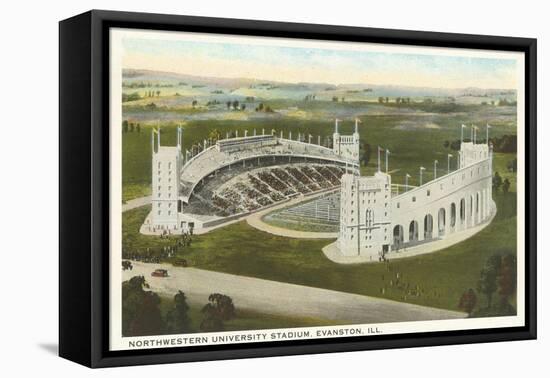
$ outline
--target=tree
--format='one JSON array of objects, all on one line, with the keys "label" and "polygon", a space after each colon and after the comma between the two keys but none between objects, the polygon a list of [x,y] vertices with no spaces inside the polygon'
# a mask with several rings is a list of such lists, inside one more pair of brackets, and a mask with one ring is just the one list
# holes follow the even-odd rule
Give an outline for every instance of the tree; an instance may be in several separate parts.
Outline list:
[{"label": "tree", "polygon": [[130,123],[130,132],[133,132],[134,131],[135,127],[134,123]]},{"label": "tree", "polygon": [[156,92],[157,97],[159,97],[161,92],[162,91],[158,90]]},{"label": "tree", "polygon": [[136,130],[139,134],[141,131],[141,127],[139,123],[137,123],[136,126]]},{"label": "tree", "polygon": [[380,103],[384,103],[384,98],[382,97],[378,97],[378,102]]},{"label": "tree", "polygon": [[146,291],[143,296],[142,303],[138,310],[136,315],[130,326],[130,334],[136,336],[157,335],[161,333],[164,327],[164,325],[160,310],[160,297],[154,292]]},{"label": "tree", "polygon": [[123,133],[127,133],[128,131],[128,121],[126,120],[125,119],[122,123],[122,127]]},{"label": "tree", "polygon": [[505,179],[503,183],[502,188],[504,193],[508,193],[510,188],[511,184],[508,178],[505,178]]},{"label": "tree", "polygon": [[450,144],[450,143],[447,139],[444,143],[444,147],[447,148],[449,148]]},{"label": "tree", "polygon": [[239,108],[239,102],[238,100],[234,100],[232,106],[233,104],[233,109],[238,110]]},{"label": "tree", "polygon": [[509,306],[509,299],[512,294],[516,291],[517,275],[517,262],[515,256],[511,254],[508,254],[502,257],[498,276],[497,280],[498,284],[498,293],[501,299],[501,307]]},{"label": "tree", "polygon": [[221,134],[218,129],[214,129],[208,133],[208,138],[214,141],[216,141],[220,139],[221,138]]},{"label": "tree", "polygon": [[246,104],[241,104],[241,109],[243,112],[246,108]]},{"label": "tree", "polygon": [[517,170],[517,159],[513,159],[507,163],[507,168],[509,172],[516,172]]},{"label": "tree", "polygon": [[197,106],[198,102],[197,100],[193,100],[192,103],[192,108],[195,108]]},{"label": "tree", "polygon": [[370,144],[366,143],[363,143],[362,148],[363,151],[362,156],[362,162],[365,166],[369,163],[372,151],[371,148]]},{"label": "tree", "polygon": [[235,308],[232,299],[228,296],[217,293],[209,295],[209,303],[204,306],[201,312],[205,315],[200,326],[201,331],[209,332],[216,331],[223,331],[224,327],[224,321],[227,321],[235,317]]},{"label": "tree", "polygon": [[231,107],[231,101],[228,101],[226,102],[227,108],[229,111]]},{"label": "tree", "polygon": [[502,179],[499,173],[497,172],[496,171],[494,175],[492,180],[493,188],[496,190],[494,191],[498,191],[500,187],[502,184]]},{"label": "tree", "polygon": [[469,314],[471,314],[477,303],[477,297],[473,289],[471,288],[470,288],[462,294],[462,295],[459,302],[459,308]]},{"label": "tree", "polygon": [[159,306],[160,302],[160,298],[156,293],[143,290],[149,287],[145,280],[144,276],[134,276],[130,280],[122,282],[122,334],[125,336],[134,336],[153,335],[161,333],[164,326]]},{"label": "tree", "polygon": [[186,296],[182,291],[178,291],[178,292],[174,297],[173,307],[169,310],[166,316],[166,331],[173,334],[180,333],[185,333],[191,331],[191,322],[188,313],[189,307],[186,301]]},{"label": "tree", "polygon": [[487,308],[490,308],[492,305],[492,298],[497,289],[497,277],[499,272],[501,260],[500,255],[496,254],[490,257],[487,261],[485,265],[480,273],[480,277],[478,281],[478,291],[486,296],[487,300]]}]

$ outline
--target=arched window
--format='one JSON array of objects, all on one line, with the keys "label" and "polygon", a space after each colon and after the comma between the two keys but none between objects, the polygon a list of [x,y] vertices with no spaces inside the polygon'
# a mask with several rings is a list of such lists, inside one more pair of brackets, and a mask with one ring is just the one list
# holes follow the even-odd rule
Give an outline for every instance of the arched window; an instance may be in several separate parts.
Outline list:
[{"label": "arched window", "polygon": [[451,204],[450,213],[450,225],[451,227],[455,227],[456,221],[456,207],[455,203],[453,203]]},{"label": "arched window", "polygon": [[424,218],[424,239],[431,239],[433,234],[433,218],[431,214],[427,214]]},{"label": "arched window", "polygon": [[413,221],[410,222],[409,229],[409,240],[410,242],[414,242],[418,241],[418,222],[417,222],[413,220]]},{"label": "arched window", "polygon": [[402,246],[404,239],[404,235],[403,226],[399,225],[396,225],[393,230],[393,235],[394,239],[393,244],[394,244],[394,248],[399,248]]},{"label": "arched window", "polygon": [[445,234],[446,212],[444,208],[440,208],[438,214],[438,236],[440,237],[444,235]]}]

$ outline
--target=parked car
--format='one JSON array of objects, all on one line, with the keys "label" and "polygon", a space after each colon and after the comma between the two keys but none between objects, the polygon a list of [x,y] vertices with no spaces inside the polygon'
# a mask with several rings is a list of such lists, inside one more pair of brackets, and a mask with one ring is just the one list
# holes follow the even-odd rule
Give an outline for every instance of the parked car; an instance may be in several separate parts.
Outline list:
[{"label": "parked car", "polygon": [[176,267],[187,267],[188,265],[187,260],[182,258],[178,258],[180,259],[175,260],[172,265],[174,265]]},{"label": "parked car", "polygon": [[165,269],[157,269],[151,273],[151,276],[156,277],[168,277],[168,271]]}]

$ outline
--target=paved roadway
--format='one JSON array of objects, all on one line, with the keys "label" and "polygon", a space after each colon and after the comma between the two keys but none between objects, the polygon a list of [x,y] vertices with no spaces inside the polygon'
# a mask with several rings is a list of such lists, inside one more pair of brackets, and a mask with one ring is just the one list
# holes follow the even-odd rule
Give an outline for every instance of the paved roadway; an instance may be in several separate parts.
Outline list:
[{"label": "paved roadway", "polygon": [[138,198],[130,200],[129,200],[124,204],[122,204],[122,212],[128,211],[139,207],[147,205],[151,203],[151,196],[147,196]]},{"label": "paved roadway", "polygon": [[[466,314],[462,313],[409,304],[377,298],[323,289],[209,271],[193,268],[177,268],[167,264],[149,264],[133,261],[133,271],[123,271],[123,281],[137,275],[144,275],[152,290],[158,293],[173,295],[179,290],[183,291],[192,303],[206,304],[210,293],[222,293],[230,296],[237,307],[280,315],[300,317],[309,317],[354,323],[371,323],[464,318]],[[151,272],[158,268],[167,269],[170,276],[166,278],[151,277]]]}]

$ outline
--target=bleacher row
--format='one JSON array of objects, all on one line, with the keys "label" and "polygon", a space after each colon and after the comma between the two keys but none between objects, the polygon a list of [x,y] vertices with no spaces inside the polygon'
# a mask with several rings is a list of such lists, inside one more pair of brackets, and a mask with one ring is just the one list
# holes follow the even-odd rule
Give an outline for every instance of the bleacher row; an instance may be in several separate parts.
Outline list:
[{"label": "bleacher row", "polygon": [[286,156],[290,157],[301,156],[306,156],[310,159],[318,158],[334,160],[345,162],[342,158],[334,153],[333,150],[314,144],[305,143],[286,139],[278,139],[277,144],[253,148],[248,148],[234,152],[226,152],[220,151],[214,146],[208,148],[192,158],[186,163],[181,176],[182,186],[182,194],[185,196],[191,196],[194,185],[204,178],[205,174],[209,174],[229,164],[234,165],[239,164],[242,160],[251,159],[258,157],[263,158],[269,158],[275,156]]},{"label": "bleacher row", "polygon": [[239,176],[237,180],[220,190],[214,192],[212,196],[212,204],[220,213],[226,216],[256,210],[262,207],[302,194],[307,194],[340,186],[340,178],[345,171],[343,167],[308,164],[294,164],[290,165],[269,167]]}]

